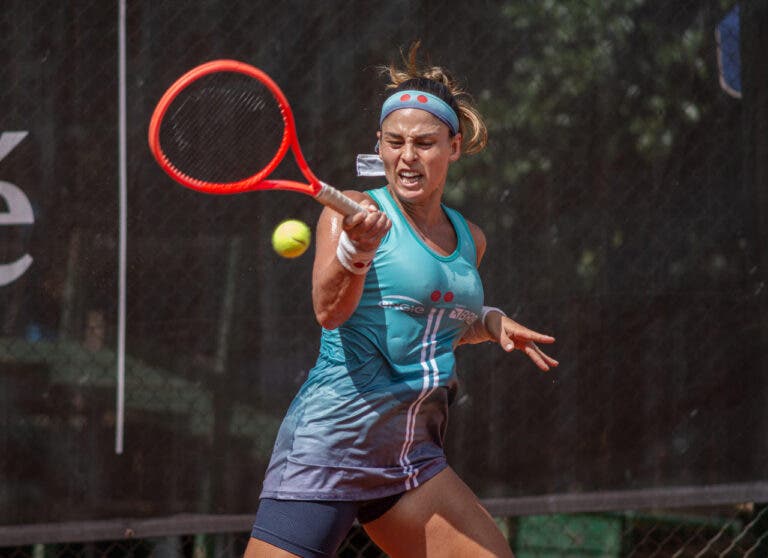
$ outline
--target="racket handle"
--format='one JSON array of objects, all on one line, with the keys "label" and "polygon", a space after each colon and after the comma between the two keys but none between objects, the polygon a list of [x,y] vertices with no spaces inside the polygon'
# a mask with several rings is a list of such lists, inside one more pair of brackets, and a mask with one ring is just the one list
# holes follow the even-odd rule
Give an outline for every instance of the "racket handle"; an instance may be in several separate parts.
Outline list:
[{"label": "racket handle", "polygon": [[368,212],[365,208],[345,195],[337,189],[323,182],[320,182],[321,188],[315,197],[319,202],[347,216],[362,212]]}]

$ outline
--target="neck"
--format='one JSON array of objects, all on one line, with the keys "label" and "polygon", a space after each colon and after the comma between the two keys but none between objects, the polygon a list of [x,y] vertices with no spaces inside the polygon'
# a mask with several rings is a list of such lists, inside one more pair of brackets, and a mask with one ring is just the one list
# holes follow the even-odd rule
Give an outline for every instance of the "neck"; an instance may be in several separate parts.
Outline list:
[{"label": "neck", "polygon": [[424,230],[427,230],[432,227],[443,222],[445,217],[442,207],[442,197],[439,192],[436,192],[427,199],[412,201],[401,199],[391,187],[390,192],[392,197],[402,210],[410,219],[413,223]]},{"label": "neck", "polygon": [[443,210],[441,202],[441,196],[438,191],[427,200],[411,201],[401,199],[390,189],[393,198],[413,230],[430,248],[443,255],[450,255],[456,248],[458,240],[452,224]]}]

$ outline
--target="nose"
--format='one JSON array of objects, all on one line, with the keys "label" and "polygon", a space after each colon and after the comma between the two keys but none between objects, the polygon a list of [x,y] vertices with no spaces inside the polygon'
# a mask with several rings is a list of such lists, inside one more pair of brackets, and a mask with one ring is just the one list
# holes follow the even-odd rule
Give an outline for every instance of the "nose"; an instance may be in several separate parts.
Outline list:
[{"label": "nose", "polygon": [[406,142],[403,147],[402,158],[407,161],[414,161],[416,158],[416,150],[414,144],[411,142]]}]

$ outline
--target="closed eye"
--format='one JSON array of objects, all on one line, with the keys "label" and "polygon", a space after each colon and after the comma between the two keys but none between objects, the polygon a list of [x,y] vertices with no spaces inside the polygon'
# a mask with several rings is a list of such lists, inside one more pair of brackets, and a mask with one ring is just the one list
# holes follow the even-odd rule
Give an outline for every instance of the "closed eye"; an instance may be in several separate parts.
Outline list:
[{"label": "closed eye", "polygon": [[[430,137],[430,138],[421,139],[417,138],[414,142],[416,147],[422,149],[426,149],[430,148],[435,145],[436,141]],[[383,139],[387,145],[394,149],[397,149],[401,147],[405,144],[405,140],[401,138],[393,137]]]}]

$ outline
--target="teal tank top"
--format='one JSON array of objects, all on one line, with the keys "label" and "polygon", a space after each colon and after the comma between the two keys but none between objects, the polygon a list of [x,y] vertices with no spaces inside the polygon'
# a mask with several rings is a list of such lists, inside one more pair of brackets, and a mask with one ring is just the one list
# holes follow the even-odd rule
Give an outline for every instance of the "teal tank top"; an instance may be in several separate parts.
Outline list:
[{"label": "teal tank top", "polygon": [[262,497],[292,499],[367,500],[401,492],[417,486],[447,466],[443,446],[449,404],[457,388],[455,347],[468,327],[478,318],[483,302],[483,288],[476,268],[477,252],[469,227],[458,211],[442,206],[457,236],[457,248],[447,257],[436,253],[421,240],[385,187],[367,192],[392,221],[392,226],[381,242],[366,278],[360,303],[350,318],[336,330],[323,330],[318,360],[292,403],[281,426],[265,478]]}]

